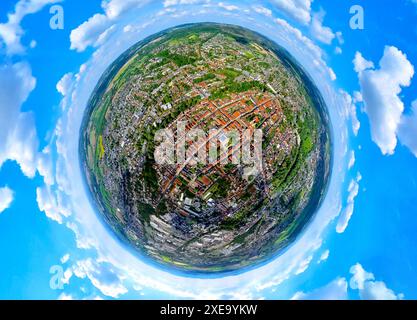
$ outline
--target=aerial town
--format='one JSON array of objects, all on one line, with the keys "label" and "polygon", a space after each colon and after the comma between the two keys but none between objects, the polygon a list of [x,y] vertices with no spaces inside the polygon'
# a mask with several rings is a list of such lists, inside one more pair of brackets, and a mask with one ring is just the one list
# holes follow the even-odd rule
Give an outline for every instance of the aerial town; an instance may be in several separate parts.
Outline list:
[{"label": "aerial town", "polygon": [[[303,74],[279,48],[262,37],[242,28],[211,24],[199,24],[171,29],[137,44],[115,62],[92,97],[83,132],[82,149],[85,158],[84,167],[88,184],[103,216],[120,238],[157,263],[188,271],[215,272],[234,270],[264,261],[285,248],[310,219],[320,202],[329,172],[329,136],[326,120],[318,110],[317,99],[311,96]],[[187,152],[182,155],[174,151],[164,164],[157,161],[161,130],[168,133],[173,142],[186,141]],[[207,134],[197,138],[186,134],[197,130]],[[260,145],[255,145],[255,131],[261,135]],[[197,154],[204,156],[204,161],[198,161]],[[245,141],[245,132],[250,134]]]}]

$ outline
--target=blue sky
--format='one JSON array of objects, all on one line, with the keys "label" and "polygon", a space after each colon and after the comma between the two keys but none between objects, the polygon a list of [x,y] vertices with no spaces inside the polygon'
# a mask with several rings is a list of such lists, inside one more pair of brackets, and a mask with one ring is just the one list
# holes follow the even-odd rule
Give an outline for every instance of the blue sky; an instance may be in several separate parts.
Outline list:
[{"label": "blue sky", "polygon": [[[417,4],[411,0],[360,0],[364,13],[364,30],[352,30],[350,8],[360,1],[301,0],[239,1],[189,0],[107,0],[101,1],[3,0],[0,9],[0,185],[0,299],[142,299],[245,298],[288,299],[293,298],[332,299],[416,299],[417,235],[417,140],[417,82],[414,78],[414,67],[417,63],[417,25]],[[79,126],[88,97],[106,67],[135,42],[161,30],[184,22],[214,21],[242,25],[264,34],[289,50],[315,80],[328,105],[334,131],[335,161],[329,194],[313,221],[295,243],[280,257],[257,270],[214,278],[191,278],[157,269],[138,259],[107,230],[90,206],[79,168],[77,148]],[[64,30],[51,30],[49,8],[60,4],[64,13]]]}]

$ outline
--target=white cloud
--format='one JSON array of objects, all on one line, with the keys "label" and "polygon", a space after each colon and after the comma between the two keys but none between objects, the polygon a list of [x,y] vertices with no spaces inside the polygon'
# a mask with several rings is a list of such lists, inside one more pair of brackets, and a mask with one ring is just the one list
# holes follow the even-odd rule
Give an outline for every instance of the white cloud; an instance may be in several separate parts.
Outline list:
[{"label": "white cloud", "polygon": [[178,5],[188,5],[202,3],[206,3],[209,1],[205,0],[165,0],[163,4],[164,4],[164,7],[168,7]]},{"label": "white cloud", "polygon": [[77,248],[87,250],[85,249],[90,249],[96,246],[96,242],[94,241],[90,238],[81,233],[80,229],[78,224],[74,222],[67,222],[66,224],[67,228],[71,230],[74,234],[76,239],[76,244]]},{"label": "white cloud", "polygon": [[286,15],[305,25],[309,24],[311,20],[311,6],[312,0],[271,0],[271,3],[278,9]]},{"label": "white cloud", "polygon": [[323,287],[319,288],[307,293],[300,291],[295,294],[292,298],[292,300],[345,300],[349,298],[348,290],[349,286],[351,290],[358,291],[359,298],[363,300],[395,300],[404,299],[404,294],[397,294],[391,289],[382,281],[375,281],[375,276],[371,273],[366,271],[361,264],[358,263],[350,268],[350,272],[352,275],[349,284],[345,278],[340,277]]},{"label": "white cloud", "polygon": [[84,51],[88,46],[95,44],[100,36],[105,33],[110,26],[111,22],[108,17],[104,14],[95,14],[94,16],[90,17],[87,21],[83,23],[71,32],[70,37],[71,45],[71,49],[74,49],[80,52]]},{"label": "white cloud", "polygon": [[66,264],[69,260],[70,258],[70,254],[66,253],[68,254],[66,254],[62,257],[60,261],[61,261],[62,264]]},{"label": "white cloud", "polygon": [[334,81],[338,78],[337,77],[333,69],[331,68],[328,69],[330,79],[333,81]]},{"label": "white cloud", "polygon": [[292,298],[292,300],[346,300],[348,296],[347,297],[347,293],[348,285],[346,279],[342,278],[338,278],[333,281],[327,285],[321,288],[315,290],[309,293],[297,292]]},{"label": "white cloud", "polygon": [[286,34],[289,39],[285,39],[290,42],[292,41],[298,43],[302,43],[309,52],[313,58],[313,65],[320,69],[325,70],[327,74],[332,81],[336,80],[336,76],[333,70],[326,65],[323,59],[324,54],[320,47],[317,46],[312,40],[307,37],[298,29],[294,27],[285,20],[283,19],[277,18],[273,20],[283,29],[283,33]]},{"label": "white cloud", "polygon": [[299,263],[298,268],[295,272],[295,275],[298,275],[304,273],[308,268],[313,258],[312,256],[309,256],[303,260]]},{"label": "white cloud", "polygon": [[344,40],[343,33],[341,31],[337,31],[336,33],[335,31],[335,35],[339,44],[340,45],[344,44]]},{"label": "white cloud", "polygon": [[257,5],[252,7],[254,11],[260,14],[264,15],[268,17],[272,17],[272,11],[269,9],[259,5]]},{"label": "white cloud", "polygon": [[403,295],[401,294],[395,294],[393,290],[389,289],[384,282],[378,281],[367,281],[369,282],[365,282],[365,286],[363,290],[360,291],[360,295],[361,299],[366,300],[399,300],[403,299]]},{"label": "white cloud", "polygon": [[356,198],[359,192],[359,182],[361,181],[362,177],[358,172],[358,174],[355,180],[354,178],[349,185],[348,190],[348,196],[346,208],[343,210],[339,217],[337,225],[336,230],[339,233],[343,233],[346,229],[353,214],[355,198]]},{"label": "white cloud", "polygon": [[13,65],[4,65],[0,66],[0,126],[2,129],[0,132],[0,141],[3,141],[0,145],[0,169],[6,160],[16,161],[19,165],[26,176],[30,177],[34,177],[36,170],[36,154],[38,146],[38,142],[33,115],[26,112],[24,113],[20,112],[21,107],[28,97],[36,85],[36,80],[32,75],[30,66],[26,63],[17,63]]},{"label": "white cloud", "polygon": [[104,262],[100,263],[89,258],[85,260],[79,261],[73,266],[73,271],[75,276],[79,278],[83,279],[87,277],[91,282],[103,295],[114,298],[117,298],[129,291],[123,286],[121,279],[110,264]]},{"label": "white cloud", "polygon": [[220,3],[219,1],[218,6],[228,11],[235,11],[239,9],[239,7],[221,2]]},{"label": "white cloud", "polygon": [[408,147],[417,158],[417,100],[412,103],[412,107],[411,114],[407,115],[404,114],[401,119],[401,123],[399,127],[398,133],[398,137],[400,138],[402,144]]},{"label": "white cloud", "polygon": [[347,205],[341,213],[340,215],[336,229],[337,232],[340,233],[344,233],[347,228],[350,220],[353,214],[354,210],[354,203],[348,203]]},{"label": "white cloud", "polygon": [[355,91],[353,95],[354,99],[352,100],[356,103],[361,102],[363,102],[363,97],[361,92],[357,91]]},{"label": "white cloud", "polygon": [[343,90],[339,90],[344,102],[345,108],[346,114],[345,112],[345,117],[350,119],[352,127],[352,130],[355,136],[357,136],[361,125],[358,119],[357,114],[357,107],[355,103],[358,102],[356,98],[357,98],[357,94],[355,91],[355,98],[353,99],[351,98],[353,97]]},{"label": "white cloud", "polygon": [[337,46],[334,51],[335,54],[338,55],[342,54],[343,52],[342,48],[338,46]]},{"label": "white cloud", "polygon": [[312,19],[310,27],[310,31],[314,38],[326,44],[331,44],[331,43],[336,36],[332,29],[323,25],[323,21],[326,14],[324,10],[320,10],[320,11],[315,13],[312,15]]},{"label": "white cloud", "polygon": [[113,19],[117,18],[118,17],[129,10],[142,7],[145,4],[149,2],[149,0],[105,0],[102,2],[102,6],[108,18]]},{"label": "white cloud", "polygon": [[8,22],[0,24],[0,37],[2,41],[6,47],[6,53],[9,55],[20,54],[24,53],[25,49],[21,43],[21,39],[24,34],[24,30],[22,29],[21,24],[22,20],[28,15],[33,14],[41,10],[44,6],[63,1],[61,0],[20,0],[15,4],[14,12],[8,15]]},{"label": "white cloud", "polygon": [[51,148],[49,145],[44,148],[42,152],[37,154],[37,169],[39,173],[43,178],[45,183],[49,186],[53,185],[55,181],[54,172],[54,168],[53,161],[51,153]]},{"label": "white cloud", "polygon": [[[46,184],[52,185],[54,182],[53,166],[49,146],[45,147],[42,152],[38,152],[39,143],[36,128],[34,115],[30,112],[21,112],[22,107],[36,86],[36,80],[32,73],[30,65],[26,62],[19,62],[14,64],[4,64],[0,66],[0,129],[1,127],[0,136],[0,169],[6,161],[15,161],[19,166],[26,177],[33,178],[37,172],[42,176]],[[33,5],[33,1],[27,3],[27,6]]]},{"label": "white cloud", "polygon": [[375,281],[375,277],[372,273],[368,272],[359,263],[351,267],[350,272],[352,275],[350,282],[350,287],[355,290],[359,290],[359,295],[361,299],[366,300],[394,300],[403,299],[403,294],[395,294],[393,290],[389,289],[384,282],[379,281]]},{"label": "white cloud", "polygon": [[319,261],[318,259],[318,263],[321,263],[325,261],[329,258],[330,254],[330,251],[329,250],[325,250],[320,256]]},{"label": "white cloud", "polygon": [[43,187],[37,188],[36,193],[39,210],[45,213],[47,217],[61,224],[63,223],[63,219],[68,217],[71,215],[71,211],[69,210],[67,202],[66,197],[63,193],[58,191],[54,192],[48,185]]},{"label": "white cloud", "polygon": [[69,269],[66,269],[61,280],[62,284],[67,285],[69,284],[72,277],[74,273],[73,272],[72,268],[67,268]]},{"label": "white cloud", "polygon": [[72,295],[65,293],[61,293],[59,297],[58,296],[58,300],[68,301],[72,300],[76,300],[75,299]]},{"label": "white cloud", "polygon": [[2,187],[4,188],[0,188],[0,214],[7,209],[8,209],[13,201],[14,195],[13,196],[13,192],[10,188],[6,187]]},{"label": "white cloud", "polygon": [[74,77],[73,73],[68,73],[64,75],[57,84],[56,87],[57,91],[63,96],[66,96],[69,91],[71,90],[73,82],[74,82]]},{"label": "white cloud", "polygon": [[81,52],[90,46],[96,47],[102,44],[112,31],[113,30],[113,26],[123,14],[134,8],[139,8],[148,3],[150,0],[106,0],[102,2],[102,7],[105,13],[98,13],[94,15],[75,29],[71,31],[70,37],[71,45],[71,49]]},{"label": "white cloud", "polygon": [[369,280],[374,280],[374,277],[372,273],[370,273],[366,272],[360,264],[356,264],[350,268],[350,273],[352,274],[352,278],[350,280],[350,285],[351,289],[357,290],[363,290],[365,282]]},{"label": "white cloud", "polygon": [[354,61],[355,70],[358,74],[366,112],[369,118],[371,129],[372,139],[379,147],[383,154],[393,154],[397,145],[397,131],[401,121],[401,117],[404,110],[404,105],[399,96],[403,87],[408,87],[414,74],[414,67],[407,59],[406,55],[396,48],[397,47],[385,47],[383,56],[379,63],[379,69],[375,68],[373,63],[364,59],[360,53],[356,53]]},{"label": "white cloud", "polygon": [[356,161],[355,152],[352,150],[351,149],[349,160],[348,167],[349,171],[354,165]]},{"label": "white cloud", "polygon": [[367,69],[369,69],[374,68],[374,64],[372,61],[368,61],[365,59],[364,58],[360,52],[356,52],[355,57],[353,61],[354,65],[354,70],[358,73],[359,73]]}]

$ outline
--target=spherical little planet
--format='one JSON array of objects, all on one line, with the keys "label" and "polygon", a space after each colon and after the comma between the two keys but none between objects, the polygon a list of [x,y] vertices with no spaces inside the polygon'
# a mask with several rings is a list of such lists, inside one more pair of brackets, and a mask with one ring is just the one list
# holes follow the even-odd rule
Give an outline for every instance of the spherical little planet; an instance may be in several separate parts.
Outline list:
[{"label": "spherical little planet", "polygon": [[159,265],[187,272],[212,273],[242,270],[264,263],[277,256],[294,241],[311,221],[326,194],[330,172],[331,154],[330,123],[325,103],[310,77],[287,51],[262,35],[238,26],[208,23],[177,26],[154,35],[138,43],[120,56],[105,72],[91,96],[81,128],[80,157],[86,183],[98,213],[118,238],[143,257]]}]

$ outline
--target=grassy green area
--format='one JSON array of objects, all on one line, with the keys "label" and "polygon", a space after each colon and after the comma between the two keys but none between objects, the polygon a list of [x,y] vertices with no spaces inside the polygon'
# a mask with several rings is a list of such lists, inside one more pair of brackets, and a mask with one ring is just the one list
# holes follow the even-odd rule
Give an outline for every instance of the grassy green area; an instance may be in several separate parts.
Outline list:
[{"label": "grassy green area", "polygon": [[249,81],[247,82],[225,82],[225,86],[219,89],[214,90],[211,94],[210,99],[213,100],[222,99],[233,93],[240,93],[255,89],[260,89],[258,90],[266,91],[268,90],[266,86],[262,83],[258,81]]},{"label": "grassy green area", "polygon": [[262,218],[244,233],[236,237],[233,242],[235,243],[242,244],[246,242],[246,238],[256,232],[256,230],[263,221],[264,217],[262,217]]},{"label": "grassy green area", "polygon": [[176,64],[179,68],[180,67],[187,65],[192,64],[197,61],[197,58],[193,56],[189,56],[181,55],[176,53],[172,53],[168,50],[162,50],[158,55],[158,57],[164,58],[169,60]]},{"label": "grassy green area", "polygon": [[218,71],[219,74],[225,76],[227,80],[232,81],[242,73],[234,69],[229,68],[225,68]]},{"label": "grassy green area", "polygon": [[150,217],[156,213],[154,208],[151,205],[140,202],[137,203],[137,208],[143,218],[146,222],[150,222]]},{"label": "grassy green area", "polygon": [[190,44],[197,43],[199,42],[200,38],[198,35],[199,34],[192,34],[187,38]]},{"label": "grassy green area", "polygon": [[98,149],[99,147],[99,154],[98,158],[101,160],[103,159],[105,152],[104,146],[103,143],[103,137],[101,134],[99,137]]},{"label": "grassy green area", "polygon": [[[281,232],[279,236],[275,241],[274,246],[278,247],[282,245],[289,240],[292,235],[293,237],[294,231],[296,231],[298,227],[299,229],[300,224],[302,221],[293,216],[289,216],[281,222],[284,226],[287,222],[287,227]],[[288,224],[288,222],[284,220],[289,220],[287,219],[292,219],[292,221]]]},{"label": "grassy green area", "polygon": [[211,192],[213,198],[217,198],[221,199],[226,197],[230,191],[231,185],[230,181],[222,177],[222,178],[217,179],[217,180],[210,189],[209,191]]},{"label": "grassy green area", "polygon": [[251,212],[250,208],[242,208],[241,210],[234,214],[234,216],[226,219],[223,221],[221,226],[223,229],[230,230],[236,230],[236,228],[238,228],[244,224],[241,223],[243,223]]},{"label": "grassy green area", "polygon": [[196,84],[201,83],[206,81],[211,80],[216,78],[215,74],[211,73],[207,73],[207,74],[201,77],[194,79],[193,83],[194,82]]},{"label": "grassy green area", "polygon": [[251,59],[255,58],[255,55],[250,51],[245,51],[244,55],[245,55],[246,58]]},{"label": "grassy green area", "polygon": [[142,177],[144,181],[146,186],[149,188],[151,192],[156,192],[158,189],[158,179],[156,171],[153,166],[153,161],[148,158],[145,163],[142,172]]}]

